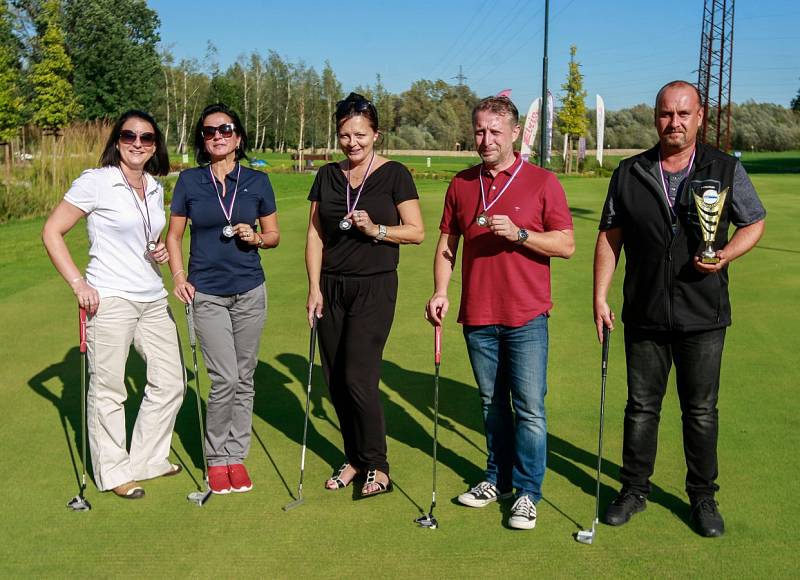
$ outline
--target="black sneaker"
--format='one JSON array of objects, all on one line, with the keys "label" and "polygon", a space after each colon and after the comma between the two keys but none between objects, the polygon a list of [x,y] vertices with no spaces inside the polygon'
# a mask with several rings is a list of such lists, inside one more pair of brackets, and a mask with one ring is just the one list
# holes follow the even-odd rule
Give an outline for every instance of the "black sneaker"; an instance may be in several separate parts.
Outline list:
[{"label": "black sneaker", "polygon": [[695,531],[700,535],[704,537],[721,537],[724,533],[724,520],[717,508],[717,503],[713,497],[706,497],[691,500],[691,509],[690,518]]},{"label": "black sneaker", "polygon": [[608,506],[604,515],[603,522],[609,525],[615,526],[619,526],[628,522],[632,516],[646,509],[646,499],[643,495],[627,490],[622,490],[612,503]]},{"label": "black sneaker", "polygon": [[478,484],[468,491],[458,496],[458,500],[461,504],[478,508],[484,507],[500,499],[507,499],[513,495],[513,491],[502,492],[492,483],[487,481],[483,481]]},{"label": "black sneaker", "polygon": [[515,502],[512,507],[511,514],[508,520],[509,527],[517,529],[534,529],[537,519],[537,511],[535,505],[528,495],[521,495]]}]

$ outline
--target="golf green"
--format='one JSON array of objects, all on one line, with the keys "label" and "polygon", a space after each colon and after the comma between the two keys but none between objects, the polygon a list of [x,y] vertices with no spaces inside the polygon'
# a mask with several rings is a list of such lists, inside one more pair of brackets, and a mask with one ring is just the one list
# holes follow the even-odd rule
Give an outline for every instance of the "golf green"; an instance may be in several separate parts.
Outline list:
[{"label": "golf green", "polygon": [[[80,459],[79,363],[76,306],[69,290],[50,264],[39,239],[42,219],[14,222],[0,227],[0,399],[4,532],[0,548],[0,576],[7,577],[547,577],[593,576],[616,577],[779,577],[797,574],[797,548],[791,532],[800,514],[796,502],[800,423],[796,400],[800,271],[798,176],[757,174],[752,178],[768,209],[767,232],[758,247],[730,267],[734,323],[728,332],[720,400],[720,507],[728,533],[721,539],[702,539],[689,528],[679,410],[673,383],[664,405],[653,493],[646,511],[621,528],[600,525],[593,546],[578,545],[571,536],[593,519],[601,357],[591,319],[591,263],[596,227],[608,179],[563,178],[575,222],[576,254],[571,260],[552,262],[555,307],[551,317],[548,407],[549,443],[548,468],[536,530],[519,532],[505,527],[510,501],[478,510],[458,506],[453,498],[481,478],[485,455],[478,400],[460,328],[452,314],[445,323],[441,367],[437,530],[419,529],[412,521],[430,507],[433,382],[433,330],[421,317],[432,287],[431,263],[446,180],[418,181],[428,239],[421,245],[401,249],[400,289],[395,322],[384,357],[382,388],[395,492],[357,502],[352,487],[336,492],[324,491],[323,480],[343,461],[337,423],[319,368],[315,365],[303,505],[286,513],[281,508],[296,496],[302,435],[309,334],[305,319],[306,279],[303,261],[310,175],[277,174],[272,177],[278,200],[282,244],[261,255],[268,278],[268,317],[257,368],[253,442],[247,463],[255,485],[251,493],[212,497],[203,508],[188,503],[185,496],[199,487],[202,465],[193,388],[187,392],[173,441],[173,460],[187,467],[181,476],[145,482],[146,499],[125,502],[88,484],[91,512],[71,513],[65,503],[77,493]],[[622,415],[626,397],[622,331],[611,337],[601,504],[615,495],[621,453]],[[129,430],[145,383],[143,361],[132,351],[127,368]],[[82,224],[67,237],[74,256],[85,264],[87,243]],[[172,301],[181,336],[187,336],[182,307]],[[611,303],[619,310],[621,271],[617,272]],[[201,364],[200,383],[204,398],[210,384]],[[458,303],[458,272],[451,286],[450,300]]]}]

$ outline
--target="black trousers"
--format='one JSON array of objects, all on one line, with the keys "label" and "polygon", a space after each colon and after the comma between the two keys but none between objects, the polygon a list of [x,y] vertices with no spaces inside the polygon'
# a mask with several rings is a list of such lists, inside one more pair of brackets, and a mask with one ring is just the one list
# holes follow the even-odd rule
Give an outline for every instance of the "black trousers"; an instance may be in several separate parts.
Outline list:
[{"label": "black trousers", "polygon": [[323,316],[318,322],[318,334],[322,365],[331,398],[339,420],[347,461],[359,470],[378,469],[388,474],[385,420],[379,392],[380,373],[384,348],[393,322],[398,287],[397,272],[362,277],[322,274],[321,279],[321,290],[323,297]]},{"label": "black trousers", "polygon": [[687,471],[686,490],[690,498],[712,497],[719,488],[715,482],[718,475],[717,449],[718,433],[718,412],[717,407],[721,362],[726,328],[700,332],[651,332],[625,328],[625,337],[628,384],[628,400],[625,410],[623,452],[623,464],[620,476],[623,487],[644,495],[650,492],[650,478],[654,471],[661,406],[671,366],[675,364],[677,389],[682,413],[683,443]]}]

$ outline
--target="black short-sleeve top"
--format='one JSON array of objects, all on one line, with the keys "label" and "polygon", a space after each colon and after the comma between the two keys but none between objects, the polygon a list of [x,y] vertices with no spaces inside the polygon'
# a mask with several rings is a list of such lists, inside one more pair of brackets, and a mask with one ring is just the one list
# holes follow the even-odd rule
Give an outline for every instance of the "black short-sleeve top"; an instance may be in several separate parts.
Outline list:
[{"label": "black short-sleeve top", "polygon": [[[323,245],[322,273],[327,274],[362,276],[372,275],[394,271],[399,263],[399,244],[382,241],[375,243],[373,238],[362,233],[353,227],[348,230],[340,230],[339,223],[347,213],[346,192],[346,176],[337,163],[331,163],[322,167],[317,174],[307,199],[317,202]],[[401,224],[397,207],[400,203],[419,198],[413,179],[407,168],[398,162],[388,161],[376,169],[369,175],[355,209],[366,211],[375,224],[394,226]],[[359,188],[350,188],[350,204],[355,201]]]}]

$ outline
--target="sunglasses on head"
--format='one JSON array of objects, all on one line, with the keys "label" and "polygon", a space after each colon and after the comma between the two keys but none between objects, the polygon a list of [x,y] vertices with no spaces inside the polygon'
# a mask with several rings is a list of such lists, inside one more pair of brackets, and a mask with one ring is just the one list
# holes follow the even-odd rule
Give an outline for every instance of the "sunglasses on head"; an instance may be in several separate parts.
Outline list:
[{"label": "sunglasses on head", "polygon": [[201,130],[203,136],[205,140],[212,140],[218,132],[222,138],[228,138],[232,137],[236,129],[234,123],[227,123],[217,126],[203,126]]},{"label": "sunglasses on head", "polygon": [[154,145],[156,140],[155,134],[151,132],[136,133],[136,132],[129,130],[121,130],[118,141],[126,145],[131,145],[135,143],[138,138],[142,146],[149,147]]},{"label": "sunglasses on head", "polygon": [[349,112],[352,110],[357,113],[363,113],[372,107],[374,110],[374,106],[369,100],[363,99],[347,99],[336,102],[336,114],[340,116]]}]

